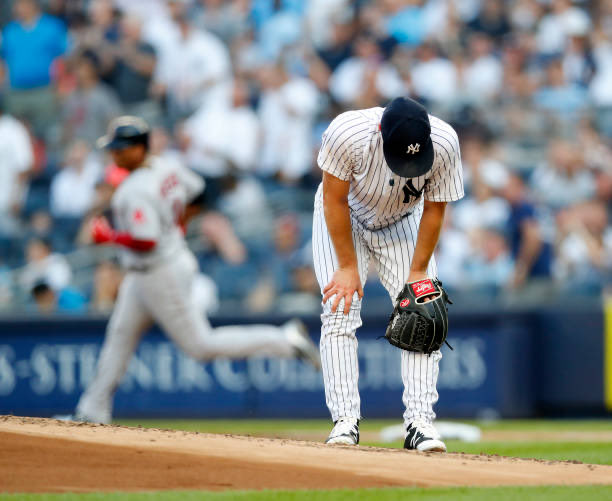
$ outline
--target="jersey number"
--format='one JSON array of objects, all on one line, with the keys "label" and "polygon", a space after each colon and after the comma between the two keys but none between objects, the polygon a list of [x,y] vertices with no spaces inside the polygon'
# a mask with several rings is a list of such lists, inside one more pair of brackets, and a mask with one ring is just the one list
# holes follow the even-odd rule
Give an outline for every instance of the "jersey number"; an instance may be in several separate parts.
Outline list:
[{"label": "jersey number", "polygon": [[403,203],[410,203],[413,197],[416,199],[420,198],[420,197],[423,192],[425,185],[419,190],[415,189],[412,179],[408,179],[408,180],[402,189],[404,197]]}]

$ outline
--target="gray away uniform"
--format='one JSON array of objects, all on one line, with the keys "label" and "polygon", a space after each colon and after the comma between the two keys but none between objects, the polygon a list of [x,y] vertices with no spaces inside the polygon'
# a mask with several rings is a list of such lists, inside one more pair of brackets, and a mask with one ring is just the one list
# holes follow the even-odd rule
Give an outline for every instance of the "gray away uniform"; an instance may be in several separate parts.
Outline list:
[{"label": "gray away uniform", "polygon": [[209,360],[216,357],[243,358],[255,355],[291,357],[296,355],[295,347],[282,327],[264,325],[212,328],[202,312],[197,309],[191,297],[192,283],[198,271],[196,259],[187,246],[177,221],[187,204],[204,190],[204,182],[199,176],[178,164],[151,156],[146,165],[130,174],[113,196],[112,207],[116,230],[126,232],[136,239],[156,241],[156,245],[151,252],[137,252],[121,247],[121,261],[127,272],[119,290],[118,299],[108,325],[95,377],[79,401],[76,413],[78,417],[107,424],[111,420],[113,395],[144,332],[155,322],[186,353],[199,360]]}]

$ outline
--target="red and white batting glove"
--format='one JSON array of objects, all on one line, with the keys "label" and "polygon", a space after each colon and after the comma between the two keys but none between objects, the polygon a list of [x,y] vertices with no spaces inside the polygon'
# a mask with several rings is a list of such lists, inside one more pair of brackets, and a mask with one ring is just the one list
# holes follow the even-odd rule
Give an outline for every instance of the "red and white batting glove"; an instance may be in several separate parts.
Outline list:
[{"label": "red and white batting glove", "polygon": [[92,220],[91,231],[91,235],[93,242],[97,244],[112,243],[125,247],[138,252],[147,252],[152,250],[157,243],[153,240],[146,240],[134,238],[128,233],[115,231],[104,217],[97,217]]},{"label": "red and white batting glove", "polygon": [[93,242],[97,244],[101,244],[113,242],[115,237],[115,233],[106,218],[102,217],[97,217],[92,220],[91,229],[91,235]]}]

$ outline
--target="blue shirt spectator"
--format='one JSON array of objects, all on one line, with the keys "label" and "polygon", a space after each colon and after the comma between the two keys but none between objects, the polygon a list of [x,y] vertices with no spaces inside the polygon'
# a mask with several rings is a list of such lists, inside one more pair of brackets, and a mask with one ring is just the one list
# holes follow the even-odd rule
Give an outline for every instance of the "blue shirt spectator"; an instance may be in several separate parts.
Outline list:
[{"label": "blue shirt spectator", "polygon": [[530,198],[523,180],[518,175],[510,175],[502,191],[504,196],[510,205],[510,213],[507,223],[507,232],[510,248],[510,253],[515,264],[512,282],[513,288],[520,288],[533,278],[542,279],[549,279],[551,275],[553,258],[553,248],[550,242],[543,236],[536,209]]},{"label": "blue shirt spectator", "polygon": [[55,313],[82,313],[86,310],[87,304],[85,296],[76,289],[69,287],[65,287],[58,291],[54,291],[46,282],[38,282],[32,289],[31,293],[34,300],[34,307],[37,312],[46,314]]},{"label": "blue shirt spectator", "polygon": [[403,9],[392,16],[387,20],[386,26],[388,33],[400,43],[412,46],[417,46],[425,39],[425,22],[422,8],[411,6]]},{"label": "blue shirt spectator", "polygon": [[533,97],[535,105],[542,110],[558,114],[562,116],[573,116],[585,108],[588,104],[588,94],[585,89],[577,85],[566,82],[564,72],[561,61],[556,60],[548,64],[547,73],[547,80],[546,85],[542,87],[535,93]]},{"label": "blue shirt spectator", "polygon": [[[2,56],[7,66],[11,89],[25,90],[48,86],[51,82],[51,69],[53,61],[64,53],[67,47],[67,31],[65,25],[58,19],[48,15],[42,14],[35,8],[30,17],[19,16],[22,10],[26,14],[28,10],[16,7],[17,19],[8,24],[2,31]],[[24,3],[28,4],[32,0],[20,0],[18,4]]]},{"label": "blue shirt spectator", "polygon": [[[531,203],[524,201],[516,205],[513,205],[508,223],[511,248],[511,252],[514,259],[518,257],[525,242],[525,228],[528,223],[536,223],[536,209]],[[553,250],[550,243],[542,241],[539,252],[535,258],[527,277],[550,277],[553,257]]]}]

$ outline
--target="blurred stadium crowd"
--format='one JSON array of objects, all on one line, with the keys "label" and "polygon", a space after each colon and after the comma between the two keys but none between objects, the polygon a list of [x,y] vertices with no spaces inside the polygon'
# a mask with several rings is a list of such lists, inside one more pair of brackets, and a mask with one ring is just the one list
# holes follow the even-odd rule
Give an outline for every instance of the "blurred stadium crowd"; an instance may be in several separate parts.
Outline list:
[{"label": "blurred stadium crowd", "polygon": [[[320,298],[312,268],[310,246],[312,198],[321,176],[315,162],[321,134],[333,117],[346,109],[380,106],[397,95],[412,95],[457,129],[461,141],[468,196],[450,208],[438,253],[440,276],[448,288],[511,302],[547,301],[561,294],[596,296],[612,280],[612,1],[524,0],[19,0],[1,2],[0,215],[0,309],[53,312],[109,311],[122,276],[108,249],[89,246],[88,219],[106,209],[111,193],[125,175],[94,147],[111,118],[123,113],[141,115],[153,125],[151,150],[157,155],[177,157],[207,178],[207,212],[190,226],[187,236],[204,272],[194,292],[208,311],[305,313],[318,311]],[[374,279],[366,289],[366,298],[386,298],[386,293]]]}]

